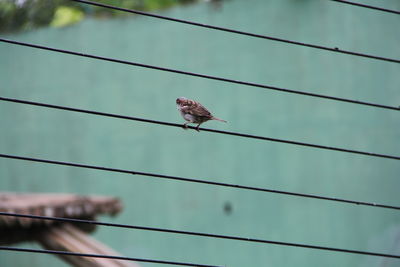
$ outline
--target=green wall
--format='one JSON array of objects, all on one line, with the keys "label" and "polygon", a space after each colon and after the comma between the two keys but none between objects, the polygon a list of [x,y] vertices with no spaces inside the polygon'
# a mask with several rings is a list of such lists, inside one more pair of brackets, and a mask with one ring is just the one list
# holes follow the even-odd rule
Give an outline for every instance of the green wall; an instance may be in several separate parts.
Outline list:
[{"label": "green wall", "polygon": [[[241,138],[204,132],[186,131],[176,128],[0,102],[0,153],[35,157],[194,178],[395,205],[400,205],[400,161]],[[202,79],[21,47],[0,43],[0,96],[9,97],[180,123],[184,123],[175,106],[175,99],[181,95],[198,100],[229,124],[208,121],[205,127],[400,156],[400,112],[355,105]],[[63,192],[117,196],[123,201],[124,211],[115,218],[99,217],[102,221],[242,236],[396,254],[400,254],[400,214],[392,210],[201,185],[174,181],[4,159],[0,159],[0,190],[24,192]],[[288,88],[396,106],[400,105],[400,65],[214,31],[138,16],[121,19],[89,19],[75,26],[61,29],[44,29],[5,37],[16,40],[167,67]],[[220,11],[204,3],[168,10],[161,14],[252,32],[400,59],[400,16],[325,1],[289,0],[227,0]],[[289,247],[131,230],[100,227],[93,236],[127,256],[239,267],[264,266],[399,266],[398,260]],[[66,266],[54,256],[0,252],[0,266]],[[368,1],[372,4],[400,10],[399,1]],[[233,207],[230,215],[223,210],[227,202]]]}]

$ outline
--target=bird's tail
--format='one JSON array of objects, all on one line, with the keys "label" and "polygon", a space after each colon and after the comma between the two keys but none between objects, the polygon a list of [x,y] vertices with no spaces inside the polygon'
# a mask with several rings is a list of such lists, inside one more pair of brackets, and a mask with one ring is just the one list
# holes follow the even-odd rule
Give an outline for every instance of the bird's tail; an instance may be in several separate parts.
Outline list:
[{"label": "bird's tail", "polygon": [[212,120],[215,120],[227,123],[227,121],[220,119],[216,117],[212,117]]}]

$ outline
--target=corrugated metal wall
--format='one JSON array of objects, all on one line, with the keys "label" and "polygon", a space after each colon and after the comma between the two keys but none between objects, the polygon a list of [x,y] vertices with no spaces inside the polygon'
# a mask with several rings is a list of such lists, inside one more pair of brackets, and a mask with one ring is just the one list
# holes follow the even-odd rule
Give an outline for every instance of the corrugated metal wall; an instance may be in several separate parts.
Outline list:
[{"label": "corrugated metal wall", "polygon": [[[399,205],[400,163],[396,161],[201,132],[27,106],[1,102],[0,107],[0,152],[4,153],[205,179],[209,180],[389,204]],[[229,124],[207,122],[206,127],[396,155],[400,155],[399,112],[336,102],[184,76],[9,45],[0,43],[0,91],[2,96],[174,122],[183,122],[175,107],[175,98],[184,96],[198,100]],[[30,192],[63,192],[119,196],[126,208],[116,219],[99,218],[104,221],[233,235],[389,253],[400,254],[400,214],[396,211],[254,192],[162,180],[152,178],[0,159],[0,190]],[[192,27],[170,22],[137,16],[123,19],[86,20],[78,25],[62,29],[47,29],[7,36],[7,38],[127,60],[282,87],[396,106],[400,105],[400,68],[398,64],[361,58]],[[331,1],[258,0],[248,1],[230,0],[218,11],[205,4],[191,5],[166,11],[165,15],[290,39],[400,59],[400,16],[338,4]],[[93,235],[127,256],[223,265],[231,267],[257,266],[397,266],[399,261],[364,256],[286,247],[102,227]],[[0,266],[65,266],[59,260],[47,255],[20,254],[0,251]],[[377,5],[400,9],[399,1],[370,1]],[[231,214],[223,210],[225,205],[232,205]]]}]

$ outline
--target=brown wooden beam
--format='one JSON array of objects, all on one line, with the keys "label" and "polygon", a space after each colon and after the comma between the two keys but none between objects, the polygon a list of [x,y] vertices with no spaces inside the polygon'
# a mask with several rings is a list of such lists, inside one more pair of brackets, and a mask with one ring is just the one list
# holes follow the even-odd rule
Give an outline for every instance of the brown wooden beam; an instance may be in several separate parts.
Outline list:
[{"label": "brown wooden beam", "polygon": [[[66,223],[59,226],[51,227],[40,236],[37,240],[45,249],[63,251],[82,253],[95,254],[114,255],[118,256],[121,255],[104,244],[92,238],[84,232],[70,224]],[[137,263],[120,260],[100,258],[74,256],[56,255],[73,266],[80,267],[140,267]]]}]

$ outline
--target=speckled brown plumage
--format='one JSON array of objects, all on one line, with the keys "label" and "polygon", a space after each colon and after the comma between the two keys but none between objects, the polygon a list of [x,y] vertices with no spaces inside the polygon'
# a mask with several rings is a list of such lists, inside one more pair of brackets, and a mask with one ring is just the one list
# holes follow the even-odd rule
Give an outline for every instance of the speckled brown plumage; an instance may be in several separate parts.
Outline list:
[{"label": "speckled brown plumage", "polygon": [[203,123],[209,120],[215,120],[225,122],[227,121],[215,117],[203,106],[200,103],[193,100],[188,99],[184,97],[181,97],[177,99],[176,100],[177,107],[181,114],[183,118],[187,121],[182,127],[187,128],[187,124],[191,123],[195,123],[198,124],[196,128],[197,131],[199,131],[199,126]]}]

